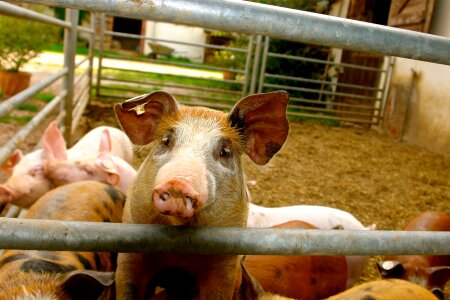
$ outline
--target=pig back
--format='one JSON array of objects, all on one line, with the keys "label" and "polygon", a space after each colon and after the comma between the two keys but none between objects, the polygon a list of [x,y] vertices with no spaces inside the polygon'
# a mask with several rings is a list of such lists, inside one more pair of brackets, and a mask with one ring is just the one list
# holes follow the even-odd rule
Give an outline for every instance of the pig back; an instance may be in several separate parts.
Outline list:
[{"label": "pig back", "polygon": [[[107,277],[112,285],[113,273],[116,267],[116,260],[117,254],[104,252],[47,251],[25,250],[6,250],[0,258],[0,300],[4,299],[19,298],[26,294],[33,295],[58,295],[60,287],[73,278],[83,277],[82,283],[85,278],[93,276],[97,279]],[[24,217],[28,219],[37,219],[71,221],[110,222],[121,222],[125,197],[123,193],[112,186],[94,181],[85,181],[62,186],[47,193],[43,196],[31,207]],[[82,295],[88,299],[92,295],[98,295],[95,293]],[[85,282],[90,283],[95,282],[89,279]],[[89,283],[85,288],[89,290]]]}]

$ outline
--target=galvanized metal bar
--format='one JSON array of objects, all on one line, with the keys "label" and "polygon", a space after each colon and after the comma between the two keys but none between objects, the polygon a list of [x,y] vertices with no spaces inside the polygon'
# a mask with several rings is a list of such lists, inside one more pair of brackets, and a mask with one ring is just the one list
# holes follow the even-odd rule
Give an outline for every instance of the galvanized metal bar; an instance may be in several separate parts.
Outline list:
[{"label": "galvanized metal bar", "polygon": [[[215,82],[224,82],[234,84],[243,84],[243,82],[234,80],[219,79],[209,78],[202,78],[191,76],[183,76],[185,75],[181,76],[184,78],[195,79],[200,79]],[[136,73],[146,74],[151,73],[155,74],[159,74],[161,73],[156,73],[138,70],[125,69],[121,68],[112,67],[106,66],[102,66],[103,69],[114,70],[122,71],[126,71]],[[111,78],[104,77],[100,77],[103,79],[109,79]],[[171,75],[174,76],[178,76],[176,75]]]},{"label": "galvanized metal bar", "polygon": [[372,108],[372,111],[367,113],[358,111],[346,110],[340,110],[328,108],[322,108],[309,106],[299,105],[289,105],[288,108],[290,109],[294,108],[297,109],[301,109],[303,113],[303,111],[315,112],[334,113],[339,113],[343,115],[351,115],[357,117],[357,116],[366,117],[372,117],[373,115],[374,108]]},{"label": "galvanized metal bar", "polygon": [[91,100],[91,92],[93,83],[94,61],[94,54],[95,42],[96,30],[97,22],[96,17],[94,12],[91,12],[90,17],[92,33],[89,38],[88,51],[88,67],[87,71],[88,75],[88,86],[89,90],[88,99],[88,104]]},{"label": "galvanized metal bar", "polygon": [[374,24],[303,11],[271,6],[247,1],[229,0],[166,0],[140,1],[104,0],[24,0],[14,2],[24,2],[97,11],[120,16],[157,21],[169,22],[235,32],[263,35],[268,35],[272,37],[299,42],[317,44],[365,52],[372,52],[380,54],[396,56],[450,65],[450,39],[438,36]]},{"label": "galvanized metal bar", "polygon": [[98,62],[97,73],[96,92],[96,96],[99,97],[100,93],[101,82],[102,76],[102,70],[103,66],[102,65],[104,53],[103,54],[104,46],[104,38],[105,34],[104,33],[106,29],[106,18],[104,13],[100,14],[100,34],[98,42],[99,47],[98,52]]},{"label": "galvanized metal bar", "polygon": [[282,79],[295,81],[302,82],[314,83],[318,84],[331,85],[335,85],[341,87],[345,87],[359,89],[374,91],[379,92],[383,91],[383,89],[379,88],[365,86],[352,84],[348,84],[336,82],[333,82],[325,80],[321,80],[311,79],[300,77],[296,77],[283,75],[279,75],[267,73],[265,73],[265,76],[268,77]]},{"label": "galvanized metal bar", "polygon": [[[345,96],[350,98],[361,99],[372,100],[376,101],[380,100],[379,98],[359,95],[354,94],[344,93],[329,91],[322,91],[323,94],[339,96]],[[264,86],[273,88],[282,89],[292,90],[299,91],[315,93],[319,93],[320,91],[312,89],[306,88],[300,88],[282,85],[272,84],[265,83]]]},{"label": "galvanized metal bar", "polygon": [[70,28],[70,23],[60,20],[56,18],[35,12],[31,10],[7,3],[3,1],[0,1],[0,14],[7,15],[13,17],[21,18],[49,24],[61,26],[66,28]]},{"label": "galvanized metal bar", "polygon": [[260,64],[261,50],[262,36],[257,34],[256,39],[256,44],[254,58],[252,72],[249,94],[254,94],[256,90],[256,86],[257,76]]},{"label": "galvanized metal bar", "polygon": [[159,252],[166,251],[195,254],[282,254],[287,255],[298,254],[321,255],[371,255],[394,254],[426,254],[431,255],[450,254],[450,232],[401,231],[331,230],[313,230],[277,228],[241,228],[219,227],[188,227],[136,224],[82,222],[5,218],[0,218],[0,248],[5,249],[65,250],[88,251],[145,252]]},{"label": "galvanized metal bar", "polygon": [[197,47],[214,49],[219,50],[227,50],[229,51],[245,53],[247,49],[233,47],[221,46],[209,44],[184,42],[172,40],[157,38],[150,37],[139,35],[127,33],[118,32],[110,31],[105,31],[105,34],[113,36],[130,38],[139,39],[149,40],[159,42],[164,42],[174,44],[184,45]]},{"label": "galvanized metal bar", "polygon": [[267,63],[268,54],[270,43],[270,38],[267,36],[266,36],[264,41],[264,45],[261,62],[261,66],[259,79],[258,84],[258,90],[257,88],[258,93],[261,93],[262,91],[264,82],[266,77],[265,78],[266,72],[265,74]]},{"label": "galvanized metal bar", "polygon": [[52,75],[40,82],[35,84],[23,91],[9,98],[0,104],[0,117],[4,116],[13,110],[19,105],[23,103],[38,93],[42,90],[50,85],[55,82],[66,74],[68,70],[66,68]]},{"label": "galvanized metal bar", "polygon": [[65,95],[65,90],[61,94],[56,97],[51,101],[40,111],[23,127],[0,149],[0,164],[6,161],[14,150],[16,149],[18,144],[22,143],[31,133],[36,127],[38,125],[46,118],[61,101],[61,100]]},{"label": "galvanized metal bar", "polygon": [[250,77],[251,71],[251,63],[252,59],[253,47],[254,35],[250,35],[249,38],[248,42],[247,49],[245,64],[244,84],[241,95],[243,98],[246,94],[247,95]]},{"label": "galvanized metal bar", "polygon": [[[189,90],[192,90],[208,92],[219,93],[233,95],[237,95],[237,96],[241,94],[241,93],[242,92],[223,89],[213,88],[209,88],[193,86],[188,86],[180,84],[169,84],[164,82],[148,81],[143,81],[129,80],[119,79],[107,77],[103,77],[103,81],[121,82],[137,84],[143,85],[147,85],[178,88]],[[189,78],[193,78],[191,77],[186,77]]]},{"label": "galvanized metal bar", "polygon": [[290,97],[289,102],[292,103],[298,103],[296,102],[307,103],[316,104],[327,105],[327,108],[331,109],[331,107],[335,106],[356,108],[364,110],[370,110],[374,111],[379,110],[381,109],[373,106],[351,104],[336,102],[325,101],[313,100],[301,98],[294,97]]},{"label": "galvanized metal bar", "polygon": [[65,29],[64,40],[64,67],[68,69],[68,71],[64,79],[64,89],[67,91],[66,94],[62,109],[66,111],[66,115],[64,121],[64,126],[66,129],[64,136],[66,142],[69,147],[72,145],[72,126],[74,90],[75,72],[75,61],[77,38],[77,29],[79,10],[68,9],[66,12],[66,19],[71,23],[71,27],[69,29]]},{"label": "galvanized metal bar", "polygon": [[135,57],[130,57],[118,55],[109,54],[105,54],[104,57],[107,58],[123,60],[142,62],[149,63],[153,62],[162,65],[166,65],[192,68],[204,70],[223,71],[228,71],[243,74],[245,73],[245,71],[240,69],[227,68],[217,67],[200,64],[184,63],[168,61],[163,61],[155,59],[145,58],[146,59]]},{"label": "galvanized metal bar", "polygon": [[95,31],[91,28],[86,27],[82,26],[79,26],[77,27],[78,31],[85,32],[93,34],[94,32]]},{"label": "galvanized metal bar", "polygon": [[288,117],[295,116],[295,117],[299,117],[311,119],[326,120],[331,120],[343,122],[348,122],[355,123],[373,125],[377,125],[372,120],[356,118],[352,118],[337,116],[328,115],[316,114],[301,113],[300,111],[299,113],[293,112],[288,112]]},{"label": "galvanized metal bar", "polygon": [[363,70],[378,72],[384,72],[384,70],[377,68],[371,67],[352,64],[346,63],[327,61],[319,59],[305,57],[282,54],[270,52],[268,54],[270,57],[274,57],[293,60],[308,62],[312,63],[327,64],[331,65],[335,67],[343,67],[356,69]]}]

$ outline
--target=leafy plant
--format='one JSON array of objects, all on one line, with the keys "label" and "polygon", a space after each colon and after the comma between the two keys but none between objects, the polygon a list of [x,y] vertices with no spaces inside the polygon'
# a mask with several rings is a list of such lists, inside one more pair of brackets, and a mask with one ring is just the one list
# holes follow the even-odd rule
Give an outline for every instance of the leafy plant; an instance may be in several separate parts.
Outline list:
[{"label": "leafy plant", "polygon": [[22,66],[36,56],[50,43],[56,42],[58,30],[57,26],[5,16],[0,16],[0,69],[13,72],[18,72]]}]

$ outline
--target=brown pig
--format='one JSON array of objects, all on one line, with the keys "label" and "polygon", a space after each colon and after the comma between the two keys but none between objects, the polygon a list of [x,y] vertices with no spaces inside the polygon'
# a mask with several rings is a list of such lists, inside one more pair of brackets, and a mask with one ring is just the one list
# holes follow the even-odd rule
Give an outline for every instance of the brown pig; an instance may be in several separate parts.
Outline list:
[{"label": "brown pig", "polygon": [[430,292],[426,289],[416,284],[400,279],[386,279],[384,280],[377,280],[357,285],[345,291],[333,296],[325,299],[327,300],[437,300],[437,298]]},{"label": "brown pig", "polygon": [[[320,299],[333,295],[346,289],[347,275],[347,264],[345,256],[318,256],[296,255],[247,255],[244,262],[246,268],[261,285],[265,291],[297,299],[309,300]],[[291,221],[274,226],[274,228],[288,228],[317,229],[317,227],[302,221]]]},{"label": "brown pig", "polygon": [[[114,273],[116,262],[116,254],[101,252],[44,251],[24,250],[6,250],[0,257],[0,300],[13,299],[97,299],[106,292],[110,294],[114,294],[114,289],[104,290],[114,284]],[[59,187],[45,194],[29,209],[24,218],[35,219],[74,221],[107,222],[120,223],[122,218],[125,195],[119,190],[112,186],[94,181],[84,181]]]},{"label": "brown pig", "polygon": [[[127,223],[196,226],[222,226],[245,227],[249,213],[240,155],[245,152],[255,164],[264,165],[279,151],[287,138],[289,125],[286,116],[288,93],[283,91],[252,95],[240,100],[228,114],[215,110],[202,107],[189,107],[180,105],[169,93],[158,91],[140,96],[115,106],[116,115],[120,124],[135,145],[146,145],[149,151],[128,191],[123,221]],[[172,269],[181,269],[192,276],[198,287],[197,299],[232,299],[238,265],[238,255],[188,255],[172,253],[145,254],[141,253],[119,253],[116,281],[117,299],[143,299],[153,295],[158,276]]]},{"label": "brown pig", "polygon": [[[377,264],[379,270],[383,278],[399,278],[411,281],[433,291],[438,297],[443,298],[443,289],[447,281],[450,280],[450,255],[397,255],[395,256],[386,256],[384,261]],[[442,212],[434,211],[426,211],[410,221],[405,228],[405,230],[412,231],[450,231],[450,216]]]}]

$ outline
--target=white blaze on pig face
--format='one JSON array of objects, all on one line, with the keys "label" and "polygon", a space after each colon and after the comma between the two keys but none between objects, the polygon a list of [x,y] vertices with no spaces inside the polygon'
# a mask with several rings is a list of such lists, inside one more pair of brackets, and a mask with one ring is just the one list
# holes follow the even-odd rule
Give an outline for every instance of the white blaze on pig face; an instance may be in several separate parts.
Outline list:
[{"label": "white blaze on pig face", "polygon": [[168,214],[178,211],[173,201],[170,208],[164,204],[169,196],[177,198],[176,202],[184,201],[183,209],[174,214],[184,218],[190,218],[197,211],[206,205],[215,201],[217,197],[217,189],[220,185],[220,181],[237,176],[237,160],[236,145],[232,145],[234,139],[237,144],[238,138],[237,132],[233,135],[225,133],[218,118],[205,118],[200,115],[184,115],[165,130],[156,145],[152,155],[152,164],[157,171],[155,176],[153,198],[156,207],[163,213],[166,209]]}]

